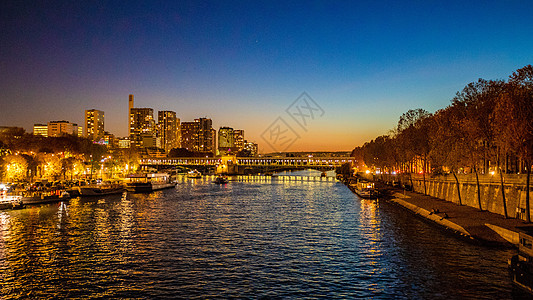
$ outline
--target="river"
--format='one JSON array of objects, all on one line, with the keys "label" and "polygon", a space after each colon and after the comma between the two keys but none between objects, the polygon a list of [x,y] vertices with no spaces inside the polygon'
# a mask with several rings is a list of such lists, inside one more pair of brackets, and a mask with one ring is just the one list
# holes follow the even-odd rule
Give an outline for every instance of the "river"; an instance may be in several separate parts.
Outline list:
[{"label": "river", "polygon": [[[413,216],[410,212],[386,202],[361,200],[340,183],[332,181],[237,180],[224,185],[213,184],[210,179],[182,180],[176,188],[148,194],[132,194],[95,198],[72,199],[68,202],[31,207],[15,211],[0,211],[0,290],[3,299],[38,298],[233,298],[313,298],[344,299],[358,297],[380,299],[506,299],[526,297],[513,288],[506,269],[507,259],[515,252],[476,245],[459,239]],[[319,172],[308,170],[281,175],[303,175],[320,176]]]}]

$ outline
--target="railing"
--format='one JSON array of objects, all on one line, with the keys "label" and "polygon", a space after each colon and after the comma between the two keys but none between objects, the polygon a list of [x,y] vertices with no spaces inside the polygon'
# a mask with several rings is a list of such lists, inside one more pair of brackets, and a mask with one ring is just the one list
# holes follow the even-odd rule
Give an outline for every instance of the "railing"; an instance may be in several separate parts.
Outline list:
[{"label": "railing", "polygon": [[141,159],[140,164],[144,165],[216,165],[221,164],[225,161],[231,161],[234,165],[251,166],[293,166],[328,167],[339,166],[345,163],[349,163],[353,164],[355,158],[349,157],[328,157],[306,158],[236,158],[232,159],[224,158],[224,160],[220,158],[201,158],[195,157],[193,158],[147,158]]}]

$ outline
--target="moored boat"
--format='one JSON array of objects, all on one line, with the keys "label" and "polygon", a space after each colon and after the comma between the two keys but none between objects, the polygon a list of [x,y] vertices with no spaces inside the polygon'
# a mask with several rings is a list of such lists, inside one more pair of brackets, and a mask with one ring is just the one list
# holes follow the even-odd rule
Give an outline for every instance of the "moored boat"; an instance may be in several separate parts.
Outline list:
[{"label": "moored boat", "polygon": [[350,186],[350,187],[353,191],[355,193],[362,198],[369,199],[377,198],[378,196],[378,192],[374,185],[374,183],[364,180],[360,180],[356,183],[348,185]]},{"label": "moored boat", "polygon": [[139,193],[156,191],[157,190],[175,187],[176,183],[171,181],[171,176],[166,173],[144,173],[140,174],[135,174],[129,175],[126,179],[126,190],[132,192]]},{"label": "moored boat", "polygon": [[123,185],[119,184],[97,184],[99,185],[95,185],[81,186],[76,188],[82,197],[83,196],[101,196],[117,194],[121,194],[125,189]]},{"label": "moored boat", "polygon": [[21,199],[23,197],[19,196],[4,195],[0,197],[0,210],[7,209],[19,209],[24,207],[24,205]]},{"label": "moored boat", "polygon": [[57,202],[69,200],[70,198],[70,194],[64,190],[58,190],[40,191],[34,191],[24,192],[22,196],[21,200],[24,205],[31,204],[40,204]]}]

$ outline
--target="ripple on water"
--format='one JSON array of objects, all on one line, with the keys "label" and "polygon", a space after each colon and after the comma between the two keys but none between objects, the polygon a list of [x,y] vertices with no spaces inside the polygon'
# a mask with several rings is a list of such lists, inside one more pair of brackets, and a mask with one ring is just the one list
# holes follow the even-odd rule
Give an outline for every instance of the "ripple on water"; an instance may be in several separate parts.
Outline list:
[{"label": "ripple on water", "polygon": [[506,275],[505,263],[511,252],[465,244],[414,218],[405,211],[381,202],[360,200],[342,185],[331,182],[289,182],[281,183],[233,182],[223,186],[202,182],[198,183],[181,183],[177,188],[151,194],[129,194],[125,200],[121,195],[97,199],[72,199],[70,203],[35,206],[20,211],[0,212],[0,286],[3,298],[220,298],[240,297],[245,298],[333,298],[342,299],[358,297],[379,299],[398,298],[410,299],[481,298],[509,298],[513,296],[510,282]]}]

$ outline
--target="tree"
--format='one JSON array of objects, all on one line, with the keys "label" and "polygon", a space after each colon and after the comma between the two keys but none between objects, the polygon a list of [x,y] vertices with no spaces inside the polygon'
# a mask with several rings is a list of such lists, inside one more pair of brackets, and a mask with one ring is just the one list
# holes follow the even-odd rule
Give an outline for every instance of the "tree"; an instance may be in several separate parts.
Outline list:
[{"label": "tree", "polygon": [[492,126],[494,115],[493,113],[499,96],[503,90],[504,85],[502,81],[490,81],[482,79],[478,79],[478,81],[470,83],[452,99],[452,106],[457,115],[460,127],[456,129],[460,137],[463,146],[458,150],[463,150],[463,154],[467,159],[468,163],[473,169],[476,176],[478,205],[480,210],[482,210],[479,178],[478,169],[481,161],[483,173],[487,174],[488,163],[489,159],[496,156],[494,136],[494,131]]},{"label": "tree", "polygon": [[411,167],[409,171],[413,172],[413,162],[419,159],[422,161],[422,170],[424,186],[424,195],[426,192],[425,174],[428,168],[428,158],[431,148],[429,137],[432,119],[430,113],[422,109],[416,109],[414,110],[410,110],[402,115],[399,120],[396,130],[396,138],[401,148],[404,152],[404,157],[409,163]]},{"label": "tree", "polygon": [[503,149],[514,152],[525,162],[527,174],[526,181],[526,221],[531,223],[530,208],[530,184],[531,168],[533,160],[533,67],[529,65],[518,70],[511,75],[503,93],[499,96],[495,111],[495,117],[494,128],[498,137],[497,141]]}]

